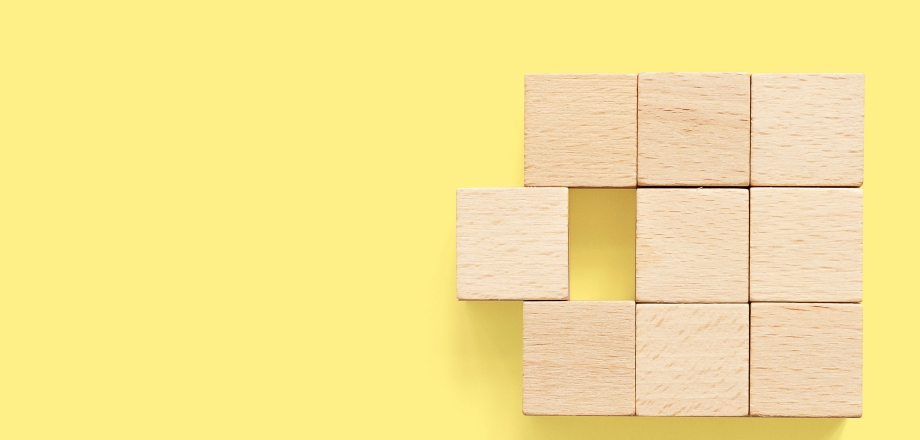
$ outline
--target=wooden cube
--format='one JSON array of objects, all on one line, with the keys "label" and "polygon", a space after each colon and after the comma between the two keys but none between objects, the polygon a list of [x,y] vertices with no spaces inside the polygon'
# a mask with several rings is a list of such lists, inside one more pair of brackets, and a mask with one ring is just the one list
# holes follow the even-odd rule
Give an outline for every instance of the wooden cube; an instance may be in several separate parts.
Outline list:
[{"label": "wooden cube", "polygon": [[750,296],[752,302],[859,302],[862,298],[862,222],[863,194],[860,188],[751,188],[751,245]]},{"label": "wooden cube", "polygon": [[641,416],[748,416],[749,318],[749,304],[636,304],[636,412]]},{"label": "wooden cube", "polygon": [[751,80],[751,181],[753,186],[861,186],[863,179],[864,105],[864,75],[858,74],[754,74]]},{"label": "wooden cube", "polygon": [[607,187],[636,187],[636,136],[637,76],[633,74],[597,74],[575,75],[532,74],[525,76],[525,100],[524,177],[526,186]]},{"label": "wooden cube", "polygon": [[569,295],[568,270],[568,188],[486,188],[482,189],[457,189],[456,255],[457,259],[457,298],[461,300],[567,300]]},{"label": "wooden cube", "polygon": [[637,192],[636,255],[636,302],[695,303],[746,303],[748,299],[749,223],[749,194],[747,189],[712,188],[693,189],[639,188]]},{"label": "wooden cube", "polygon": [[523,411],[525,415],[635,415],[635,303],[631,301],[569,301],[565,302],[524,302],[523,393]]},{"label": "wooden cube", "polygon": [[850,304],[752,303],[751,308],[751,348],[750,407],[752,416],[797,417],[861,417],[862,383],[862,304]]},{"label": "wooden cube", "polygon": [[750,176],[750,76],[746,73],[641,73],[639,77],[638,116],[638,186],[748,186]]}]

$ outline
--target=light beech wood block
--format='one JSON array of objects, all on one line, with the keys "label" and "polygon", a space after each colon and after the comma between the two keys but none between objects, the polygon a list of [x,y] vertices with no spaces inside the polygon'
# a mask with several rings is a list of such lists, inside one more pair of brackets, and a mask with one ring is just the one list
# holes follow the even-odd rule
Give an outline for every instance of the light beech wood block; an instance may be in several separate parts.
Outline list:
[{"label": "light beech wood block", "polygon": [[747,189],[720,188],[690,189],[640,188],[637,193],[636,255],[636,302],[696,303],[746,303],[748,299],[749,225],[749,193]]},{"label": "light beech wood block", "polygon": [[525,75],[525,138],[524,177],[526,186],[603,187],[636,187],[636,140],[637,74],[587,74],[577,75],[545,74]]},{"label": "light beech wood block", "polygon": [[640,73],[639,77],[638,116],[638,186],[748,186],[750,179],[750,75],[746,73]]},{"label": "light beech wood block", "polygon": [[523,393],[523,414],[528,415],[635,415],[635,329],[635,303],[631,301],[568,301],[564,302],[524,302]]},{"label": "light beech wood block", "polygon": [[567,300],[569,296],[568,259],[568,188],[486,188],[482,189],[457,189],[456,255],[457,259],[457,298],[461,300]]},{"label": "light beech wood block", "polygon": [[839,304],[753,303],[751,307],[751,343],[750,406],[752,416],[796,417],[861,417],[862,385],[862,304]]},{"label": "light beech wood block", "polygon": [[753,74],[751,82],[751,180],[753,186],[861,186],[863,179],[864,123],[864,76],[860,74]]},{"label": "light beech wood block", "polygon": [[749,320],[749,304],[636,304],[636,412],[640,416],[748,416]]},{"label": "light beech wood block", "polygon": [[860,188],[751,188],[751,267],[750,299],[756,302],[860,302],[862,298],[862,228],[863,194]]}]

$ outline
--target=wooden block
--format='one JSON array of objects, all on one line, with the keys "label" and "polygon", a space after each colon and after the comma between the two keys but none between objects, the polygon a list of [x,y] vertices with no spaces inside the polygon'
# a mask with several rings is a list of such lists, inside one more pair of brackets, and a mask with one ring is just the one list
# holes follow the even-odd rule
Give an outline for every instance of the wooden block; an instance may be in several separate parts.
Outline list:
[{"label": "wooden block", "polygon": [[525,415],[635,415],[635,303],[631,301],[570,301],[566,302],[524,302],[523,395],[523,411]]},{"label": "wooden block", "polygon": [[751,270],[750,299],[757,302],[859,302],[862,298],[862,222],[863,194],[860,188],[751,188]]},{"label": "wooden block", "polygon": [[569,295],[568,282],[568,188],[484,188],[484,189],[457,189],[457,298],[461,300],[567,300]]},{"label": "wooden block", "polygon": [[636,255],[636,302],[700,303],[746,303],[748,299],[749,223],[749,194],[747,189],[684,189],[640,188],[637,192]]},{"label": "wooden block", "polygon": [[752,416],[803,417],[861,417],[862,383],[862,304],[831,304],[753,303],[751,307],[751,346],[750,407]]},{"label": "wooden block", "polygon": [[863,178],[864,106],[864,76],[860,74],[754,74],[751,81],[751,182],[755,186],[861,186]]},{"label": "wooden block", "polygon": [[525,138],[524,177],[526,186],[607,187],[636,187],[636,132],[637,74],[611,74],[567,75],[531,74],[525,76]]},{"label": "wooden block", "polygon": [[638,136],[638,186],[746,186],[750,183],[750,76],[746,73],[641,73],[639,77]]},{"label": "wooden block", "polygon": [[749,304],[636,304],[636,409],[639,416],[748,416],[749,318]]}]

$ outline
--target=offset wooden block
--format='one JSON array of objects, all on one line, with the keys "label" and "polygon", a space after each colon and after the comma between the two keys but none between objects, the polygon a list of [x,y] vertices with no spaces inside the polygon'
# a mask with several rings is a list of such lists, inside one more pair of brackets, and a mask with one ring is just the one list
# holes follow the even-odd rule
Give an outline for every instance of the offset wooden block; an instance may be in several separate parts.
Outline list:
[{"label": "offset wooden block", "polygon": [[752,416],[803,417],[861,417],[862,383],[862,304],[823,304],[755,303],[751,305],[751,343],[750,406]]},{"label": "offset wooden block", "polygon": [[526,186],[607,187],[636,187],[636,136],[637,74],[605,74],[571,75],[531,74],[525,76],[525,138],[524,177]]},{"label": "offset wooden block", "polygon": [[636,304],[636,412],[641,416],[748,416],[749,318],[749,304]]},{"label": "offset wooden block", "polygon": [[861,186],[863,178],[864,106],[864,75],[857,74],[754,74],[751,80],[751,107],[752,119],[751,142],[751,182],[755,186]]},{"label": "offset wooden block", "polygon": [[860,188],[751,188],[751,267],[750,299],[757,302],[860,302],[862,297],[862,224],[863,194]]},{"label": "offset wooden block", "polygon": [[749,194],[747,189],[683,189],[639,188],[637,193],[636,258],[636,302],[702,303],[746,303],[748,299],[749,221]]},{"label": "offset wooden block", "polygon": [[639,78],[638,137],[638,186],[748,186],[750,178],[750,75],[746,73],[640,73]]},{"label": "offset wooden block", "polygon": [[568,282],[568,188],[484,188],[484,189],[457,189],[457,298],[461,300],[567,300],[569,295]]},{"label": "offset wooden block", "polygon": [[571,301],[567,302],[524,302],[523,395],[523,411],[525,415],[635,415],[635,303],[631,301]]}]

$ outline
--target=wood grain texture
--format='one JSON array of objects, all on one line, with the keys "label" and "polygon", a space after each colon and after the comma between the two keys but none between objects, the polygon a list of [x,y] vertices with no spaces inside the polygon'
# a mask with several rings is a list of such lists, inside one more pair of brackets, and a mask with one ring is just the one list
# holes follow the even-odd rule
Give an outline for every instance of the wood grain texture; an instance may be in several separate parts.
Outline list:
[{"label": "wood grain texture", "polygon": [[637,74],[591,74],[579,75],[531,74],[525,76],[525,98],[524,177],[526,186],[607,187],[636,187],[636,138]]},{"label": "wood grain texture", "polygon": [[861,186],[863,179],[864,121],[864,76],[860,74],[756,74],[752,76],[751,97],[752,128],[751,135],[751,180],[753,186]]},{"label": "wood grain texture", "polygon": [[754,303],[751,307],[751,389],[750,404],[752,416],[805,417],[861,417],[862,385],[862,304],[822,304]]},{"label": "wood grain texture", "polygon": [[635,303],[630,301],[570,301],[566,302],[524,302],[523,395],[523,411],[525,415],[635,415]]},{"label": "wood grain texture", "polygon": [[457,298],[463,300],[567,300],[569,295],[568,270],[568,188],[485,188],[485,189],[457,189]]},{"label": "wood grain texture", "polygon": [[748,416],[749,318],[749,304],[636,304],[636,378],[636,408],[638,416]]},{"label": "wood grain texture", "polygon": [[641,73],[639,77],[638,138],[638,186],[748,186],[750,176],[750,76],[746,73]]},{"label": "wood grain texture", "polygon": [[750,299],[756,302],[859,302],[862,298],[862,228],[863,194],[860,188],[751,188],[751,270]]},{"label": "wood grain texture", "polygon": [[749,194],[747,189],[684,189],[640,188],[637,193],[636,258],[636,302],[703,303],[748,302],[749,222]]}]

